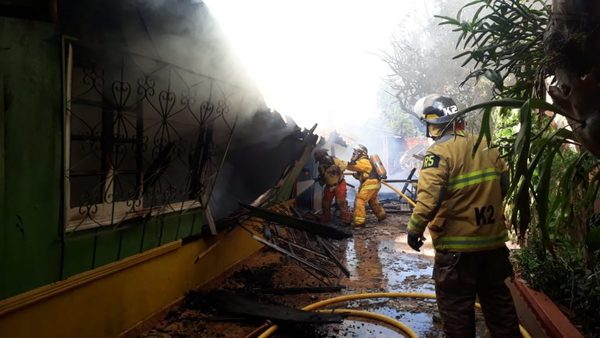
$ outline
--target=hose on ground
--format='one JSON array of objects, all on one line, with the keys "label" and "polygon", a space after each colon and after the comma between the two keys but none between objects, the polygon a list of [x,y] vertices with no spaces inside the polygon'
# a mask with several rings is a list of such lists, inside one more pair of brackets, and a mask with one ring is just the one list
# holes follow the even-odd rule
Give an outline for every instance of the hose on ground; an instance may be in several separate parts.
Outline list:
[{"label": "hose on ground", "polygon": [[[316,310],[329,305],[353,300],[379,298],[417,298],[434,299],[436,298],[435,294],[423,293],[382,292],[377,293],[368,293],[350,294],[327,299],[306,306],[301,310],[309,311]],[[381,321],[389,324],[400,329],[411,337],[417,337],[415,333],[403,323],[389,317],[383,315],[375,314],[380,316],[369,317],[369,318]],[[258,338],[266,338],[271,336],[278,329],[278,325],[271,325],[268,329],[261,334]],[[524,338],[532,338],[524,327],[520,325],[519,327],[521,334]],[[333,311],[357,311],[371,313],[367,311],[364,311],[345,309],[336,309]],[[405,331],[400,327],[406,327],[410,331]],[[480,309],[479,302],[474,305]],[[357,315],[363,317],[365,316]]]},{"label": "hose on ground", "polygon": [[371,319],[385,323],[400,330],[400,331],[404,332],[407,337],[414,338],[418,338],[417,334],[409,327],[403,323],[396,320],[388,316],[373,312],[366,311],[362,310],[348,309],[333,309],[329,310],[314,310],[318,312],[332,313],[347,314],[353,317],[360,317],[364,318]]}]

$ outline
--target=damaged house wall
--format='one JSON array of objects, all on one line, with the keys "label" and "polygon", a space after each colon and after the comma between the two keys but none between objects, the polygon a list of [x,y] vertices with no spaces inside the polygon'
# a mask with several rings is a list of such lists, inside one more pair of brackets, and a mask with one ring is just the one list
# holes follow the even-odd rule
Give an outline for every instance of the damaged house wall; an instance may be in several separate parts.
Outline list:
[{"label": "damaged house wall", "polygon": [[277,113],[269,111],[253,83],[248,78],[221,34],[205,5],[197,1],[83,1],[66,0],[58,2],[57,23],[18,18],[20,11],[10,18],[0,16],[0,92],[2,133],[0,183],[3,187],[1,215],[4,226],[0,234],[0,297],[5,298],[156,247],[168,242],[205,232],[204,208],[209,204],[216,217],[224,216],[237,208],[238,201],[249,203],[277,181],[286,167],[298,157],[304,147],[297,126],[286,124]]},{"label": "damaged house wall", "polygon": [[225,216],[227,212],[238,207],[238,202],[249,204],[261,193],[274,186],[287,168],[300,158],[306,145],[303,138],[307,134],[293,123],[286,123],[278,113],[265,110],[261,110],[252,115],[248,120],[242,123],[243,127],[237,129],[234,135],[230,151],[222,173],[219,177],[213,197],[213,202],[217,207],[217,217]]}]

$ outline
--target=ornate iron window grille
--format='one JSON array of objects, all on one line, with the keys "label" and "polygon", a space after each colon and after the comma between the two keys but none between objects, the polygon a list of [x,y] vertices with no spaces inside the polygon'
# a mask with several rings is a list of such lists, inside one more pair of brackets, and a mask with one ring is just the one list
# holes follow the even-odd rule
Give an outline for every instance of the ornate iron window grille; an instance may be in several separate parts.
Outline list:
[{"label": "ornate iron window grille", "polygon": [[117,226],[129,220],[201,208],[207,208],[218,174],[226,155],[240,111],[247,108],[247,92],[244,88],[158,60],[128,52],[104,54],[102,50],[86,47],[73,41],[66,41],[65,60],[65,188],[65,226],[67,232],[104,226]]}]

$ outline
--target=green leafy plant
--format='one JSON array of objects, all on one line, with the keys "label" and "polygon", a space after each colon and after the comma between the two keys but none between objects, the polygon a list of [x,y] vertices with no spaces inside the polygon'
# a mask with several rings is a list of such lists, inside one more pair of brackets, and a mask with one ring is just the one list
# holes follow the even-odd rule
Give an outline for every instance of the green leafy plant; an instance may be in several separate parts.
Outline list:
[{"label": "green leafy plant", "polygon": [[[553,75],[547,67],[549,59],[544,52],[542,41],[550,13],[544,1],[534,0],[475,0],[465,5],[454,17],[439,16],[442,25],[447,25],[460,34],[456,45],[468,49],[454,57],[463,60],[463,66],[474,67],[465,80],[485,78],[494,83],[494,99],[468,108],[458,113],[456,117],[475,111],[481,112],[481,127],[477,146],[484,142],[499,147],[509,166],[511,184],[506,201],[511,223],[523,248],[516,257],[521,275],[534,287],[542,290],[577,316],[587,332],[593,336],[600,334],[600,328],[597,323],[597,310],[600,306],[600,225],[600,215],[594,215],[594,203],[599,201],[600,167],[596,158],[578,144],[571,129],[559,124],[560,116],[567,115],[560,108],[545,101],[547,78]],[[469,11],[469,19],[462,18]]]},{"label": "green leafy plant", "polygon": [[[558,128],[554,123],[555,116],[565,114],[560,108],[545,101],[545,79],[550,75],[545,67],[547,59],[543,52],[542,39],[550,11],[541,0],[520,1],[516,0],[491,1],[487,0],[476,0],[468,3],[458,11],[455,18],[447,16],[438,16],[441,20],[440,25],[449,25],[455,31],[460,33],[457,44],[468,50],[454,57],[464,59],[463,66],[470,65],[474,67],[466,79],[485,77],[495,84],[495,100],[471,106],[457,114],[462,115],[472,111],[482,111],[482,120],[478,144],[485,138],[487,143],[491,143],[493,133],[502,135],[499,144],[510,166],[511,184],[508,200],[512,205],[511,220],[515,231],[523,242],[531,224],[540,227],[544,245],[552,252],[550,228],[561,229],[571,226],[573,231],[566,232],[579,242],[582,236],[581,225],[593,212],[592,204],[598,196],[599,176],[583,177],[579,169],[583,163],[590,170],[596,170],[594,158],[585,151],[580,150],[571,130],[564,128]],[[494,131],[492,114],[497,110],[496,121],[511,112],[518,112],[518,129],[514,131],[501,126]],[[552,170],[557,157],[561,159],[567,170]],[[468,9],[474,14],[467,21],[460,17]],[[571,204],[576,198],[579,202],[577,208]],[[557,189],[550,189],[556,182],[560,182]],[[579,153],[579,156],[567,156],[568,153]]]},{"label": "green leafy plant", "polygon": [[575,324],[579,324],[589,337],[597,337],[600,332],[600,324],[597,320],[598,304],[600,304],[600,265],[588,269],[581,258],[581,253],[568,243],[557,242],[558,259],[539,255],[539,251],[544,249],[539,246],[540,241],[535,241],[533,245],[524,248],[515,253],[515,259],[522,278],[526,279],[531,287],[544,290],[545,293],[561,306],[566,314],[570,316]]},{"label": "green leafy plant", "polygon": [[[464,5],[458,12],[455,17],[443,16],[436,16],[442,20],[440,25],[450,25],[453,31],[460,33],[456,46],[467,50],[453,57],[456,59],[463,59],[462,67],[468,65],[474,68],[462,83],[474,78],[478,79],[482,76],[494,83],[496,93],[501,97],[524,98],[528,97],[534,87],[538,97],[544,94],[543,79],[548,74],[545,65],[547,60],[541,43],[548,20],[549,10],[543,0],[524,1],[514,0],[495,1],[485,0],[475,0]],[[469,10],[475,12],[468,20],[462,17],[463,13]],[[504,83],[512,79],[515,84],[508,86]]]}]

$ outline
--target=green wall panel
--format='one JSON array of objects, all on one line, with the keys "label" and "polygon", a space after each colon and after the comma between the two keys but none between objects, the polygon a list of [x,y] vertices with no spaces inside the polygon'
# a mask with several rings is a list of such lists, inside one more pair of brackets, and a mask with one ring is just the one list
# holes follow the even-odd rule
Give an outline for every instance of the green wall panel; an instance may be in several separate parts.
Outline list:
[{"label": "green wall panel", "polygon": [[162,218],[154,218],[146,223],[144,226],[142,248],[142,252],[153,248],[159,245],[159,240],[161,232],[162,222]]},{"label": "green wall panel", "polygon": [[202,233],[205,222],[205,218],[203,214],[199,214],[194,216],[194,221],[191,228],[190,235],[196,235]]},{"label": "green wall panel", "polygon": [[167,216],[163,218],[163,223],[162,232],[160,236],[160,243],[163,244],[179,239],[177,237],[177,230],[180,225],[184,220],[184,215],[178,215],[174,217]]},{"label": "green wall panel", "polygon": [[195,212],[191,213],[187,213],[181,216],[181,222],[178,226],[177,233],[177,239],[184,238],[190,236],[191,231],[193,226],[194,227],[201,229],[200,219],[202,218],[202,212]]},{"label": "green wall panel", "polygon": [[188,237],[192,228],[193,225],[197,218],[199,218],[198,214],[196,213],[189,213],[191,214],[186,214],[182,216],[182,222],[178,225],[177,232],[177,237],[178,239]]},{"label": "green wall panel", "polygon": [[194,211],[182,214],[167,215],[149,220],[144,223],[132,224],[121,229],[116,229],[109,227],[79,231],[75,233],[68,234],[65,246],[64,273],[64,278],[122,259],[190,235],[190,231],[194,223],[197,234],[202,228],[201,221],[201,211]]},{"label": "green wall panel", "polygon": [[95,243],[94,267],[101,266],[118,260],[119,249],[120,243],[121,231],[109,231],[111,232],[100,233]]},{"label": "green wall panel", "polygon": [[140,253],[141,246],[142,230],[142,226],[136,225],[122,230],[121,233],[122,237],[119,239],[120,243],[120,259],[128,257],[135,254]]},{"label": "green wall panel", "polygon": [[0,17],[0,74],[3,78],[4,96],[3,113],[4,147],[4,199],[2,219],[2,235],[3,243],[0,247],[2,263],[0,296],[4,298],[54,281],[60,276],[60,251],[59,218],[61,191],[61,142],[60,133],[62,122],[61,77],[61,47],[59,35],[51,24],[39,22]]},{"label": "green wall panel", "polygon": [[87,235],[79,235],[82,237],[68,239],[65,245],[63,279],[71,276],[91,269],[94,255],[94,236],[86,234]]}]

